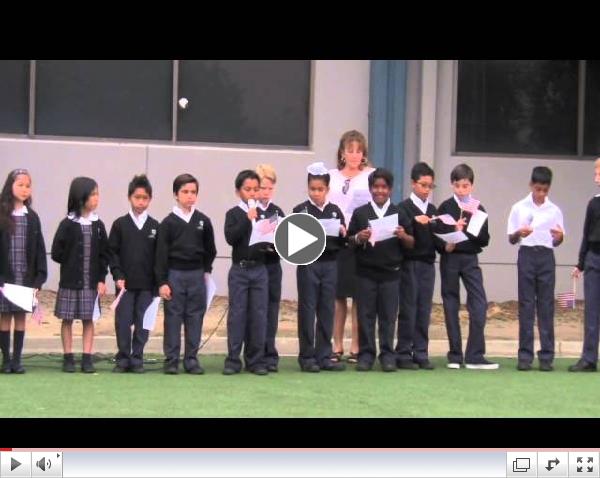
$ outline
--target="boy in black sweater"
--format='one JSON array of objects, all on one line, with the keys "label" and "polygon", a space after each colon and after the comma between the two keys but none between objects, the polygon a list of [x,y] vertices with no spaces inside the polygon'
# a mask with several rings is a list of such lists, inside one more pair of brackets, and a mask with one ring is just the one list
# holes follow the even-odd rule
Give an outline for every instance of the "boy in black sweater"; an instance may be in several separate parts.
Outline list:
[{"label": "boy in black sweater", "polygon": [[131,207],[129,213],[114,220],[109,237],[109,247],[111,252],[110,267],[116,286],[116,293],[126,290],[123,294],[115,311],[115,327],[118,350],[115,358],[116,362],[113,372],[120,373],[126,372],[143,373],[143,351],[150,331],[143,329],[143,320],[144,312],[157,294],[157,289],[154,276],[154,266],[156,251],[156,240],[159,223],[146,212],[152,197],[152,187],[146,175],[134,176],[128,187],[128,197]]},{"label": "boy in black sweater", "polygon": [[260,189],[260,179],[257,173],[251,170],[244,170],[239,173],[235,180],[236,193],[240,198],[239,204],[226,212],[224,231],[227,243],[232,246],[232,264],[228,277],[229,310],[227,323],[228,345],[228,355],[225,360],[223,374],[232,375],[241,372],[242,366],[240,355],[244,345],[245,369],[257,375],[268,375],[268,370],[265,361],[265,350],[268,296],[268,274],[265,265],[265,254],[264,243],[249,246],[253,226],[258,218],[257,199]]},{"label": "boy in black sweater", "polygon": [[[457,243],[446,243],[440,251],[442,255],[440,265],[442,297],[450,349],[447,355],[448,359],[447,367],[451,369],[460,369],[465,359],[467,369],[497,369],[499,365],[485,359],[485,342],[484,331],[487,309],[487,302],[481,269],[478,262],[478,255],[490,242],[487,217],[476,237],[466,230],[476,210],[486,212],[479,202],[471,197],[474,179],[474,172],[467,164],[460,164],[451,171],[451,181],[455,195],[443,202],[438,209],[438,215],[449,214],[456,222],[456,226],[447,226],[441,221],[436,221],[436,232],[442,233],[460,231],[466,234],[468,240]],[[469,331],[466,349],[463,356],[462,342],[459,315],[460,300],[460,282],[461,278],[467,292],[467,308],[469,315]]]},{"label": "boy in black sweater", "polygon": [[343,213],[338,206],[325,200],[329,191],[330,176],[323,163],[314,163],[308,167],[308,200],[298,205],[293,209],[293,213],[307,213],[319,219],[337,219],[341,222],[338,234],[334,237],[327,234],[325,250],[314,263],[297,266],[298,310],[299,364],[302,371],[315,373],[321,370],[332,371],[342,371],[345,367],[342,363],[331,362],[332,348],[331,341],[333,332],[335,305],[335,296],[337,280],[337,255],[343,246],[342,238],[346,233]]},{"label": "boy in black sweater", "polygon": [[165,374],[177,374],[180,355],[181,327],[183,323],[185,334],[184,367],[186,372],[193,374],[203,374],[204,370],[199,363],[197,356],[200,344],[203,320],[207,305],[206,284],[207,277],[211,272],[216,253],[213,228],[210,219],[194,207],[198,197],[198,181],[191,174],[183,174],[176,177],[173,183],[173,193],[177,203],[172,212],[160,223],[157,242],[155,272],[160,295],[165,301],[165,328],[164,332]]},{"label": "boy in black sweater", "polygon": [[419,162],[413,166],[411,173],[412,191],[411,196],[399,204],[411,221],[414,233],[415,243],[414,248],[406,250],[401,267],[400,292],[396,351],[398,369],[414,369],[419,368],[429,370],[434,368],[428,358],[428,333],[434,288],[436,250],[432,219],[437,213],[436,207],[428,201],[429,195],[434,187],[434,173],[427,163]]},{"label": "boy in black sweater", "polygon": [[[267,325],[265,349],[265,362],[269,372],[278,372],[279,355],[276,346],[276,338],[278,327],[279,312],[282,286],[282,271],[279,254],[275,251],[273,244],[268,244],[265,253],[265,265],[267,270],[269,286],[268,290]],[[277,179],[275,169],[270,164],[258,164],[256,171],[260,178],[260,193],[257,207],[258,221],[275,217],[284,217],[285,215],[282,209],[272,202]]]},{"label": "boy in black sweater", "polygon": [[[569,367],[569,372],[595,372],[597,368],[599,339],[600,335],[600,193],[590,200],[587,207],[584,223],[583,234],[577,266],[573,269],[573,276],[578,278],[584,271],[584,297],[585,301],[584,322],[584,340],[581,358],[577,363]],[[595,170],[594,181],[600,187],[600,157],[595,162]]]},{"label": "boy in black sweater", "polygon": [[[378,320],[379,342],[380,353],[379,358],[383,372],[392,372],[397,370],[396,357],[393,347],[395,322],[398,311],[400,268],[403,256],[403,248],[413,248],[412,226],[404,210],[392,204],[390,198],[393,186],[393,173],[378,167],[368,178],[372,200],[367,204],[356,209],[352,216],[348,231],[351,244],[356,247],[356,262],[358,279],[357,300],[359,331],[359,355],[356,371],[370,371],[376,358],[375,324]],[[370,221],[392,215],[397,216],[398,224],[394,232],[394,237],[378,241],[374,245],[369,242],[372,234]]]}]

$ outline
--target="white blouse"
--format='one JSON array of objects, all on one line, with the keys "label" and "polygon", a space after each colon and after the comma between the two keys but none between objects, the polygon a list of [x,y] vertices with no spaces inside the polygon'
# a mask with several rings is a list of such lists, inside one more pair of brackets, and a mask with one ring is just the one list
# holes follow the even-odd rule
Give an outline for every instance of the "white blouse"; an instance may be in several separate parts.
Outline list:
[{"label": "white blouse", "polygon": [[[342,174],[338,168],[329,170],[330,178],[330,191],[327,197],[328,201],[339,206],[344,214],[346,224],[348,227],[353,211],[353,206],[360,206],[368,203],[371,199],[369,191],[368,176],[375,169],[370,167],[366,167],[357,175],[352,178],[348,178]],[[343,193],[344,185],[348,179],[350,179],[346,193]],[[352,203],[355,195],[361,204]]]}]

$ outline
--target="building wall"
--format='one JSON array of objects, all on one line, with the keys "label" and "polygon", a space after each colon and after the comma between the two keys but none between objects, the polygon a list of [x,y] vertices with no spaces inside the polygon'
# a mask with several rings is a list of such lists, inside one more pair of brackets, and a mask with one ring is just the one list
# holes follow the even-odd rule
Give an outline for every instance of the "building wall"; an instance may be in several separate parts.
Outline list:
[{"label": "building wall", "polygon": [[[369,60],[335,61],[314,61],[313,96],[311,112],[311,128],[312,147],[307,151],[226,147],[91,141],[47,140],[0,137],[0,178],[4,179],[10,170],[19,167],[28,168],[33,176],[34,207],[41,216],[46,243],[49,251],[57,225],[66,213],[66,203],[69,184],[73,177],[81,175],[93,177],[98,181],[100,194],[99,214],[109,230],[112,220],[128,211],[127,185],[133,175],[145,172],[153,184],[154,198],[150,208],[150,214],[160,220],[170,211],[173,204],[172,181],[175,176],[187,171],[199,178],[200,188],[198,207],[212,219],[215,229],[218,254],[214,272],[219,295],[227,295],[227,276],[231,251],[224,239],[223,230],[225,211],[237,203],[233,183],[236,175],[241,169],[253,168],[260,162],[272,163],[278,172],[278,189],[275,200],[286,212],[306,198],[306,166],[313,161],[323,161],[330,167],[334,167],[338,140],[344,130],[355,129],[368,132]],[[296,298],[295,267],[284,264],[283,297],[290,300]],[[49,257],[49,278],[45,288],[56,290],[58,283],[58,267]]]}]

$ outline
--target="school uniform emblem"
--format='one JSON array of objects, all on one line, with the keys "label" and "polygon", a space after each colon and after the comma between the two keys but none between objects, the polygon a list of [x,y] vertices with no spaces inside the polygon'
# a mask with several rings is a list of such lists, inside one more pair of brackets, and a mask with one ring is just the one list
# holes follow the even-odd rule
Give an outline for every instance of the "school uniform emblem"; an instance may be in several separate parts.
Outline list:
[{"label": "school uniform emblem", "polygon": [[335,218],[337,218],[337,212],[333,211],[332,213],[332,217]]},{"label": "school uniform emblem", "polygon": [[198,224],[198,225],[197,229],[199,230],[203,230],[204,228],[204,221],[202,220],[200,220]]},{"label": "school uniform emblem", "polygon": [[151,229],[150,236],[149,234],[148,238],[153,239],[156,237],[156,231],[157,233],[156,229]]},{"label": "school uniform emblem", "polygon": [[265,219],[265,215],[263,214],[261,214],[260,217],[260,219]]}]

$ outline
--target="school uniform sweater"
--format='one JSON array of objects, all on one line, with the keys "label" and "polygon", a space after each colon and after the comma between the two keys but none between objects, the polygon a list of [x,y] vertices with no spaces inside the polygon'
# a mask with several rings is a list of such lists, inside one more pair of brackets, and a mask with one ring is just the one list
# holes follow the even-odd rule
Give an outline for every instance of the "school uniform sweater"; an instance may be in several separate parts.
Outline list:
[{"label": "school uniform sweater", "polygon": [[156,249],[155,271],[156,281],[159,287],[168,283],[168,269],[181,270],[193,270],[202,269],[206,272],[212,272],[212,265],[217,254],[214,238],[214,231],[210,219],[198,210],[194,210],[189,223],[171,212],[159,225]]},{"label": "school uniform sweater", "polygon": [[[431,223],[423,225],[416,221],[415,217],[425,214],[415,204],[409,197],[398,205],[404,211],[411,222],[413,230],[413,235],[415,239],[415,244],[413,249],[405,249],[404,254],[405,258],[411,260],[416,260],[433,264],[436,258],[436,252],[435,237],[433,234],[433,226]],[[425,215],[429,217],[435,216],[438,213],[436,207],[430,203],[428,203]]]},{"label": "school uniform sweater", "polygon": [[148,216],[141,230],[135,224],[129,213],[113,221],[109,238],[109,245],[111,253],[110,264],[110,269],[115,281],[120,280],[125,280],[127,290],[151,290],[155,288],[154,266],[156,253],[157,236],[159,225],[158,220]]},{"label": "school uniform sweater", "polygon": [[[377,282],[384,282],[398,279],[405,249],[399,239],[395,237],[382,241],[376,242],[374,246],[369,242],[355,246],[357,275],[363,275]],[[369,226],[369,221],[378,219],[377,214],[370,203],[357,208],[353,213],[348,230],[348,237],[353,236]],[[404,210],[391,203],[384,216],[398,215],[398,225],[403,227],[408,235],[413,235],[412,225]]]},{"label": "school uniform sweater", "polygon": [[588,204],[584,222],[583,235],[579,253],[579,257],[577,267],[580,270],[584,270],[585,258],[588,251],[590,250],[596,253],[600,253],[600,195],[591,199]]},{"label": "school uniform sweater", "polygon": [[[53,260],[61,265],[59,287],[70,289],[83,289],[84,280],[83,275],[83,258],[84,250],[83,235],[80,224],[66,217],[60,223],[54,238],[51,251],[51,256]],[[101,219],[91,222],[92,235],[90,257],[90,283],[94,289],[97,283],[104,282],[107,274],[110,254],[105,226]]]},{"label": "school uniform sweater", "polygon": [[[23,286],[40,289],[47,278],[47,263],[46,250],[39,217],[30,207],[25,215],[27,218],[27,233],[26,244],[27,270],[24,279]],[[13,271],[10,268],[9,259],[9,251],[11,240],[11,234],[8,229],[0,228],[0,286],[3,286],[5,282],[14,283],[15,279]]]},{"label": "school uniform sweater", "polygon": [[[462,232],[470,239],[456,244],[452,253],[479,254],[489,244],[490,238],[488,227],[488,220],[485,221],[480,231],[478,236],[474,236],[467,231],[468,224],[472,216],[469,212],[463,211],[462,216],[467,222]],[[461,216],[461,210],[453,196],[443,202],[438,209],[438,215],[448,214],[458,221]],[[435,228],[435,232],[440,233],[447,233],[455,231],[455,227],[447,225],[437,221]],[[444,247],[438,249],[441,254],[447,254]],[[484,207],[480,204],[478,209],[485,212]]]},{"label": "school uniform sweater", "polygon": [[[340,219],[340,223],[345,226],[345,222],[343,213],[339,207],[332,203],[327,203],[322,211],[308,200],[292,208],[294,213],[307,213],[318,219]],[[326,244],[323,252],[316,262],[323,262],[336,260],[339,251],[343,249],[345,244],[345,239],[340,236],[336,237],[330,236],[326,236]]]},{"label": "school uniform sweater", "polygon": [[[285,215],[282,209],[278,206],[270,202],[265,210],[259,205],[257,208],[258,216],[257,220],[267,219],[275,215],[282,217],[286,216]],[[276,264],[280,262],[280,257],[276,251],[273,245],[269,244],[269,247],[265,248],[265,264]]]},{"label": "school uniform sweater", "polygon": [[265,255],[264,244],[256,244],[248,246],[252,230],[252,222],[248,219],[247,214],[241,207],[235,206],[226,212],[224,231],[227,244],[232,245],[232,262],[237,265],[241,261],[253,261],[265,264]]}]

